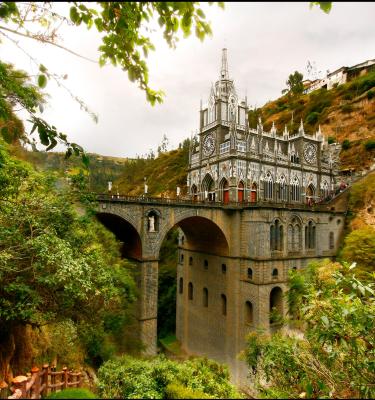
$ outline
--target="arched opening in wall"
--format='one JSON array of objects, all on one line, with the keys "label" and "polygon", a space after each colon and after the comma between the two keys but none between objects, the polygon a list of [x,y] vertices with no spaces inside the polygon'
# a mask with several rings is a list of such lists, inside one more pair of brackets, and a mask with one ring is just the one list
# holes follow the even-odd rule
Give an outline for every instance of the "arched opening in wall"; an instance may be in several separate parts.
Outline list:
[{"label": "arched opening in wall", "polygon": [[[229,252],[229,247],[225,236],[221,229],[212,221],[206,218],[194,216],[186,218],[176,223],[165,235],[158,254],[159,262],[158,293],[158,317],[157,328],[159,340],[176,334],[176,316],[178,317],[177,308],[187,303],[187,307],[202,306],[202,288],[195,280],[193,272],[197,270],[207,273],[216,266],[211,263],[210,255],[220,255],[227,256]],[[180,282],[184,282],[184,288],[182,293]],[[183,236],[184,242],[177,240]],[[210,288],[207,283],[206,287],[209,292]],[[222,268],[220,263],[217,268]]]},{"label": "arched opening in wall", "polygon": [[241,180],[238,185],[237,192],[237,196],[238,202],[243,202],[244,200],[244,184]]},{"label": "arched opening in wall", "polygon": [[204,198],[203,199],[207,201],[212,201],[213,203],[216,199],[215,190],[215,186],[214,181],[210,174],[206,174],[202,182],[202,189]]},{"label": "arched opening in wall", "polygon": [[140,260],[142,256],[142,246],[141,239],[137,231],[132,224],[121,217],[113,214],[100,212],[96,214],[96,218],[109,230],[114,234],[121,244],[121,253],[123,258],[126,258]]},{"label": "arched opening in wall", "polygon": [[246,301],[245,306],[245,323],[249,325],[252,325],[253,323],[253,306],[251,302],[250,301]]},{"label": "arched opening in wall", "polygon": [[193,300],[193,285],[190,281],[188,287],[188,298],[189,300]]},{"label": "arched opening in wall", "polygon": [[197,187],[194,183],[194,185],[192,185],[191,190],[191,194],[193,201],[197,201],[198,199],[198,192]]},{"label": "arched opening in wall", "polygon": [[208,307],[208,290],[207,288],[203,288],[203,301],[202,303],[203,307]]},{"label": "arched opening in wall", "polygon": [[315,196],[315,188],[313,184],[311,182],[306,189],[306,203],[311,205],[314,200]]},{"label": "arched opening in wall", "polygon": [[179,293],[182,294],[183,292],[183,280],[182,276],[179,280]]},{"label": "arched opening in wall", "polygon": [[224,204],[230,203],[229,202],[229,185],[228,181],[224,178],[223,178],[220,184],[221,195],[221,199]]},{"label": "arched opening in wall", "polygon": [[147,213],[147,228],[148,232],[158,232],[159,230],[159,219],[160,219],[159,215],[156,211],[152,210]]},{"label": "arched opening in wall", "polygon": [[250,202],[257,202],[257,184],[254,182],[251,187],[250,198]]},{"label": "arched opening in wall", "polygon": [[271,290],[270,295],[269,321],[271,325],[272,324],[281,322],[281,319],[283,315],[283,306],[282,289],[279,287],[275,287]]},{"label": "arched opening in wall", "polygon": [[221,295],[221,301],[222,315],[225,316],[227,315],[227,300],[226,295],[222,294]]}]

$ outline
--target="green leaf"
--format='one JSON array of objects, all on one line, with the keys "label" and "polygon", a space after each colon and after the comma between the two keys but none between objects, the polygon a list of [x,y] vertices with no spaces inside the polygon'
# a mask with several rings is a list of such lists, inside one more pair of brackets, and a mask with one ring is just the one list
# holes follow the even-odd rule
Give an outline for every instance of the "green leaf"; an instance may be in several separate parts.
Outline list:
[{"label": "green leaf", "polygon": [[40,64],[39,68],[40,72],[44,73],[47,72],[47,68],[42,64]]},{"label": "green leaf", "polygon": [[38,86],[41,88],[45,88],[47,83],[47,77],[44,75],[42,74],[38,76]]},{"label": "green leaf", "polygon": [[80,23],[79,19],[79,15],[76,6],[75,8],[74,6],[70,8],[70,18],[73,23],[78,24]]},{"label": "green leaf", "polygon": [[323,323],[326,327],[329,327],[330,324],[329,323],[328,317],[325,315],[321,317],[321,319]]}]

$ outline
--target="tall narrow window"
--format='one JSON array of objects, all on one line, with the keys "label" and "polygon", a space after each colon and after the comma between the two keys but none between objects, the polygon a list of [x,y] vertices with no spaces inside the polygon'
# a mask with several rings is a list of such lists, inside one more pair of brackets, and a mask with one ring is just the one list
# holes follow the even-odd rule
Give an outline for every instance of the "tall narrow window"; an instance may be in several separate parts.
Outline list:
[{"label": "tall narrow window", "polygon": [[183,292],[183,280],[182,276],[179,280],[179,293],[182,294]]},{"label": "tall narrow window", "polygon": [[253,272],[251,268],[248,268],[247,271],[247,275],[248,279],[252,280],[253,278]]},{"label": "tall narrow window", "polygon": [[330,232],[329,235],[329,249],[334,249],[334,232]]},{"label": "tall narrow window", "polygon": [[207,269],[208,269],[208,260],[204,260],[204,268]]},{"label": "tall narrow window", "polygon": [[274,223],[270,227],[270,247],[271,251],[274,250],[282,251],[283,249],[283,227],[278,219],[276,219]]},{"label": "tall narrow window", "polygon": [[222,273],[225,274],[226,274],[227,269],[226,264],[222,264]]},{"label": "tall narrow window", "polygon": [[253,306],[251,302],[250,301],[246,301],[245,306],[245,320],[247,324],[253,324]]},{"label": "tall narrow window", "polygon": [[316,245],[316,228],[313,222],[311,221],[310,220],[308,224],[305,228],[305,244],[307,249],[314,249]]},{"label": "tall narrow window", "polygon": [[208,307],[208,290],[207,288],[203,288],[203,307]]},{"label": "tall narrow window", "polygon": [[272,278],[277,278],[278,276],[278,269],[276,268],[274,268],[272,272]]},{"label": "tall narrow window", "polygon": [[193,265],[193,259],[190,255],[189,260],[189,264],[190,266]]},{"label": "tall narrow window", "polygon": [[223,294],[221,295],[222,311],[222,315],[226,316],[227,314],[227,299],[225,295]]},{"label": "tall narrow window", "polygon": [[180,263],[183,264],[184,260],[184,255],[182,254],[180,254]]},{"label": "tall narrow window", "polygon": [[188,287],[188,298],[189,300],[193,300],[193,285],[190,281]]}]

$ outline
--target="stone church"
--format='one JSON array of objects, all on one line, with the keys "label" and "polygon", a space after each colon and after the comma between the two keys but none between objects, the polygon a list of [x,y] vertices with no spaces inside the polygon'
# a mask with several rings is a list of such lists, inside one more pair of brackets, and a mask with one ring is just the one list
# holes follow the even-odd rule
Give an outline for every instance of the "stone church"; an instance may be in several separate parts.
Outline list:
[{"label": "stone church", "polygon": [[[302,121],[297,132],[291,132],[285,127],[282,134],[278,134],[275,126],[267,133],[259,120],[256,130],[248,127],[248,102],[238,100],[233,80],[229,77],[226,48],[223,50],[219,78],[211,90],[207,107],[201,107],[199,136],[192,141],[187,182],[190,196],[199,205],[193,217],[180,224],[182,229],[179,243],[177,273],[176,335],[182,346],[189,354],[203,355],[229,365],[234,383],[247,383],[248,369],[244,361],[238,360],[238,354],[246,347],[246,335],[260,328],[271,331],[281,328],[277,315],[284,316],[288,313],[285,296],[289,271],[304,268],[313,260],[335,256],[344,224],[344,212],[325,205],[324,200],[334,188],[337,168],[331,146],[326,144],[320,128],[314,134],[306,134]],[[195,231],[201,232],[201,236],[195,238]]]},{"label": "stone church", "polygon": [[221,69],[219,78],[211,89],[207,107],[201,107],[198,139],[194,137],[191,144],[187,183],[189,194],[193,199],[220,202],[255,202],[260,201],[286,203],[301,203],[317,202],[327,197],[334,187],[337,171],[332,152],[332,147],[326,143],[319,126],[318,131],[311,134],[306,133],[302,121],[297,132],[289,132],[287,127],[279,134],[274,124],[268,133],[263,127],[260,119],[255,130],[248,127],[248,109],[247,100],[240,100],[237,95],[233,79],[228,75],[227,50],[223,48]]}]

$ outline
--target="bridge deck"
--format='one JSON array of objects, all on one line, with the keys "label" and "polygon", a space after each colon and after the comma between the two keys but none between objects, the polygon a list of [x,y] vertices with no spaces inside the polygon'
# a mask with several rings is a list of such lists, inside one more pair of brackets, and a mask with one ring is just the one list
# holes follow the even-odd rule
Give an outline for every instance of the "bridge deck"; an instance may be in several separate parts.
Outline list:
[{"label": "bridge deck", "polygon": [[260,200],[253,202],[246,201],[240,202],[231,202],[225,203],[217,201],[208,201],[194,200],[187,198],[168,198],[154,197],[142,195],[138,196],[119,195],[99,194],[97,196],[97,200],[101,202],[105,202],[145,204],[191,207],[204,208],[219,208],[233,210],[257,208],[266,208],[296,210],[323,211],[340,211],[344,212],[346,210],[339,210],[332,206],[332,204],[322,203],[310,205],[302,203],[296,203],[276,202]]}]

